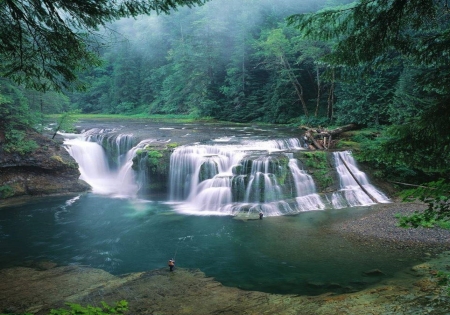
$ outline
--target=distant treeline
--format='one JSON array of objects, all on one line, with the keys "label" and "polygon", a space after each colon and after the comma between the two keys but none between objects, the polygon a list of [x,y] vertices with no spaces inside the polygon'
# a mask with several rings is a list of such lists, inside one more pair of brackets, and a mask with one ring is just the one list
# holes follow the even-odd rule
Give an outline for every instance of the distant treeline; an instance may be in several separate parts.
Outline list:
[{"label": "distant treeline", "polygon": [[[372,102],[378,102],[393,88],[392,80],[384,87],[372,86],[367,90],[367,82],[358,82],[359,88],[347,90],[344,99],[339,95],[342,85],[336,81],[333,69],[319,62],[320,58],[331,50],[332,44],[304,39],[299,31],[286,25],[285,17],[295,13],[316,11],[325,5],[325,1],[246,1],[214,0],[201,7],[188,9],[184,8],[165,16],[156,16],[125,20],[110,26],[108,36],[113,39],[101,52],[103,66],[85,72],[81,77],[89,86],[86,92],[69,94],[72,106],[86,113],[137,113],[160,114],[187,114],[197,117],[204,117],[243,122],[256,121],[276,123],[288,123],[302,119],[325,121],[348,119],[339,115],[338,106],[358,97],[355,93],[368,94]],[[388,118],[377,114],[364,113],[364,122],[375,124]],[[365,104],[365,108],[371,108],[370,104]]]},{"label": "distant treeline", "polygon": [[[340,125],[352,123],[368,127],[377,127],[380,132],[364,140],[357,158],[371,163],[383,171],[381,176],[391,176],[400,179],[432,180],[448,176],[450,155],[449,106],[450,93],[448,57],[450,53],[449,19],[445,4],[439,2],[407,1],[358,2],[336,1],[213,0],[200,7],[180,9],[165,15],[120,20],[102,30],[104,42],[99,51],[103,63],[97,67],[84,70],[79,76],[88,88],[82,92],[68,92],[64,94],[35,92],[21,89],[5,80],[0,81],[0,108],[6,128],[6,140],[12,143],[24,136],[15,132],[23,126],[34,125],[41,114],[60,113],[74,110],[92,114],[188,115],[193,118],[208,117],[221,120],[243,122],[289,123],[316,126]],[[313,15],[292,17],[295,13],[318,12]]]}]

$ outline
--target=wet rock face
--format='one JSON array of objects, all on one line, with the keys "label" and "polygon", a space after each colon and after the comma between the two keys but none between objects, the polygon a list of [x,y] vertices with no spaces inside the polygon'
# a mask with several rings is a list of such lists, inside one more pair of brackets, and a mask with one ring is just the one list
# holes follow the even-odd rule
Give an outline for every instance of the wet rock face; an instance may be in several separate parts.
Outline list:
[{"label": "wet rock face", "polygon": [[75,161],[61,145],[61,143],[54,141],[36,133],[31,133],[27,135],[34,140],[40,146],[35,151],[29,154],[22,155],[17,153],[9,153],[5,152],[0,149],[0,199],[29,195],[45,195],[85,191],[91,189],[87,184],[79,180],[80,172],[79,174],[78,165]]}]

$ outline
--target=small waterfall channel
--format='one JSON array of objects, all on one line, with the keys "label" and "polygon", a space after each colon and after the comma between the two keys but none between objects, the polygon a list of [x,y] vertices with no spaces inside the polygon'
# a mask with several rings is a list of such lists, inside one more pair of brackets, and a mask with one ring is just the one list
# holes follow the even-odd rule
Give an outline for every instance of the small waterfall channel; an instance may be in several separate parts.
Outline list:
[{"label": "small waterfall channel", "polygon": [[[306,152],[301,140],[295,138],[264,140],[253,140],[230,137],[222,138],[202,144],[186,145],[178,147],[171,153],[166,177],[168,200],[178,212],[196,215],[228,215],[257,218],[261,212],[265,216],[276,216],[292,214],[307,211],[370,205],[379,202],[390,202],[387,197],[370,184],[365,174],[359,170],[350,152],[334,152],[333,157],[339,184],[333,193],[318,195],[315,180],[303,166],[301,160],[297,158],[299,152]],[[131,197],[144,196],[149,183],[153,180],[148,168],[148,159],[156,159],[147,154],[142,154],[136,159],[137,152],[143,153],[147,147],[152,146],[160,140],[147,139],[137,143],[132,134],[119,134],[110,130],[92,129],[80,134],[61,134],[65,139],[64,144],[66,148],[79,164],[81,179],[91,185],[94,193],[103,194],[126,198]]]},{"label": "small waterfall channel", "polygon": [[379,203],[386,203],[390,202],[388,197],[369,183],[369,181],[365,173],[359,170],[350,151],[344,151],[342,152],[335,152],[333,153],[336,166],[336,170],[339,176],[340,184],[340,190],[332,194],[332,207],[338,209],[346,207],[363,206]]},{"label": "small waterfall channel", "polygon": [[[133,140],[131,135],[119,135],[113,138],[106,138],[109,130],[97,129],[93,129],[81,134],[61,134],[64,138],[64,146],[72,157],[77,161],[81,175],[80,178],[86,182],[91,186],[94,193],[120,196],[125,197],[135,195],[138,188],[135,181],[134,174],[131,169],[131,157],[133,153],[131,150]],[[109,155],[102,146],[103,141],[108,141],[114,153]]]}]

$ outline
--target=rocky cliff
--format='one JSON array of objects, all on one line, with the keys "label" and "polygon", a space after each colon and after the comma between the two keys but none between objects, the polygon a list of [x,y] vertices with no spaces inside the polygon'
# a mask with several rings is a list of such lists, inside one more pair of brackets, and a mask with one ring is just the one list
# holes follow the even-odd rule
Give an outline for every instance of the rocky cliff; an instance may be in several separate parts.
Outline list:
[{"label": "rocky cliff", "polygon": [[37,196],[57,194],[79,192],[85,191],[90,189],[89,185],[78,179],[80,175],[77,163],[62,146],[62,142],[52,140],[42,135],[35,133],[28,133],[28,137],[33,140],[38,144],[38,148],[31,153],[27,154],[11,153],[5,152],[0,141],[0,200],[13,197],[24,196]]}]

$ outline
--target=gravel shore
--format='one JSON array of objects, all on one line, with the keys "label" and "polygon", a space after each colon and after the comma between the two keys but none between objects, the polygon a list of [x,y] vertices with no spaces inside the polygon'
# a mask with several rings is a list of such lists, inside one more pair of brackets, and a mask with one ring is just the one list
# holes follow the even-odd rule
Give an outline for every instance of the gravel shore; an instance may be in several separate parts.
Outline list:
[{"label": "gravel shore", "polygon": [[436,253],[450,249],[450,230],[438,228],[402,228],[397,226],[398,220],[395,216],[398,214],[406,215],[426,208],[426,204],[416,203],[399,203],[378,204],[370,207],[372,211],[370,211],[354,219],[336,223],[330,227],[331,231],[339,234],[343,237],[356,242],[360,242],[365,244],[386,246],[398,248],[422,249],[430,253]]}]

